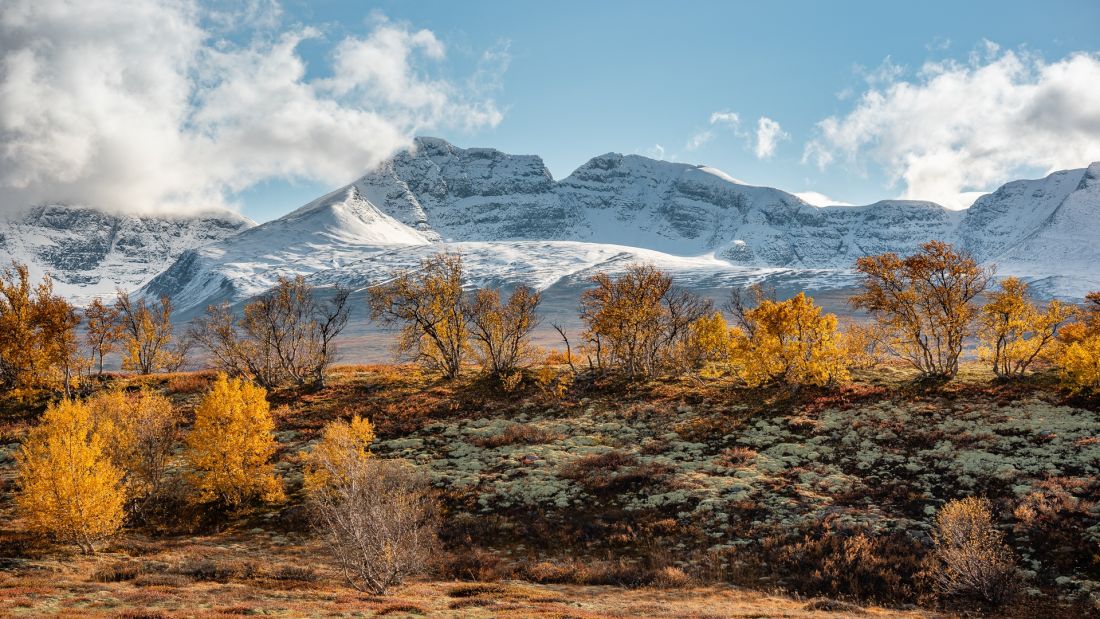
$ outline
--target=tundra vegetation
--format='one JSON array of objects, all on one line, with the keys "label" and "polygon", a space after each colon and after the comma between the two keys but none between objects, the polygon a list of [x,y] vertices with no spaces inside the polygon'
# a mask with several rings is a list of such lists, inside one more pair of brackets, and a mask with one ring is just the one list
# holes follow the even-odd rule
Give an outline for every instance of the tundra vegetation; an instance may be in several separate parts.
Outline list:
[{"label": "tundra vegetation", "polygon": [[[366,291],[370,316],[397,331],[400,365],[336,366],[334,340],[348,322],[352,296],[342,289],[324,297],[304,279],[285,280],[235,313],[213,307],[180,339],[172,328],[170,303],[118,297],[78,311],[16,264],[0,276],[0,493],[0,615],[231,616],[245,613],[482,616],[890,615],[1089,616],[1100,607],[1100,292],[1080,304],[1037,303],[1019,279],[992,280],[992,271],[946,244],[929,243],[913,256],[875,255],[858,262],[864,283],[851,300],[868,319],[843,325],[803,292],[784,299],[763,288],[734,291],[721,311],[647,264],[595,275],[577,305],[582,330],[572,336],[559,326],[564,351],[543,349],[531,342],[541,299],[537,290],[466,287],[459,255],[441,254]],[[183,372],[176,369],[192,341],[199,344],[209,369]],[[104,357],[120,356],[124,371],[103,371]]]}]

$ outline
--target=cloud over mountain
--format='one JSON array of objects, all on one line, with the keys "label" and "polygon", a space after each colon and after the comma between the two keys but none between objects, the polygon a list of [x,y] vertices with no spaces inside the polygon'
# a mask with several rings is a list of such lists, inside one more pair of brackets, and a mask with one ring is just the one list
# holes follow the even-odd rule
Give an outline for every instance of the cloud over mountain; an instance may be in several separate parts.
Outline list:
[{"label": "cloud over mountain", "polygon": [[859,167],[869,161],[882,166],[893,181],[904,182],[903,197],[936,201],[954,208],[968,207],[976,196],[973,192],[988,190],[1023,170],[1043,169],[1047,172],[1077,166],[1100,159],[1100,56],[1094,53],[1075,53],[1053,63],[1027,52],[1004,51],[988,41],[983,50],[973,53],[967,62],[950,61],[925,63],[913,79],[906,80],[896,71],[873,83],[848,114],[826,118],[817,124],[817,135],[806,144],[804,159],[824,168],[840,161]]},{"label": "cloud over mountain", "polygon": [[242,17],[247,33],[224,29],[235,17],[205,10],[187,0],[136,0],[124,6],[101,0],[11,0],[0,6],[0,209],[11,210],[46,201],[74,202],[127,211],[178,211],[225,205],[230,194],[269,178],[300,178],[342,184],[409,144],[415,132],[434,128],[495,126],[503,118],[490,94],[475,78],[493,79],[490,71],[459,82],[434,75],[447,50],[434,33],[375,16],[366,36],[349,36],[336,43],[322,71],[308,66],[299,48],[303,41],[324,37],[324,31],[308,27],[277,29],[279,7],[263,5]]}]

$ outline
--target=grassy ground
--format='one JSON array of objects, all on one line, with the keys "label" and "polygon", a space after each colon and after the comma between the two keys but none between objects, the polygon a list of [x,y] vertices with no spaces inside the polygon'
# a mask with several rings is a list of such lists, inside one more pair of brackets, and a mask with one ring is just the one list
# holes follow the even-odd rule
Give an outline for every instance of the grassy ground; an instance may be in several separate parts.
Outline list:
[{"label": "grassy ground", "polygon": [[[41,403],[4,403],[0,411],[0,615],[195,616],[275,615],[592,616],[843,616],[854,613],[899,616],[985,612],[993,616],[1084,616],[1100,612],[1100,421],[1097,402],[1070,399],[1044,375],[1021,384],[997,385],[982,368],[967,366],[959,380],[938,389],[917,388],[901,367],[878,367],[839,391],[744,389],[723,380],[665,379],[630,385],[610,380],[566,380],[563,368],[534,372],[509,393],[472,375],[447,383],[422,375],[416,368],[378,365],[335,368],[328,388],[316,393],[273,393],[280,450],[275,458],[288,490],[288,503],[229,514],[202,513],[179,499],[143,523],[136,523],[99,555],[84,558],[26,537],[12,511],[13,453]],[[430,580],[409,584],[383,599],[360,595],[343,584],[309,532],[301,503],[300,451],[309,447],[326,420],[368,416],[377,428],[376,454],[408,458],[422,467],[439,489],[447,512],[442,538],[449,553]],[[989,497],[1026,578],[1013,605],[993,611],[969,600],[935,601],[927,574],[930,519],[945,501],[970,494]],[[188,415],[210,378],[206,373],[113,380],[124,385],[144,382],[167,392]],[[453,580],[492,582],[473,587]]]}]

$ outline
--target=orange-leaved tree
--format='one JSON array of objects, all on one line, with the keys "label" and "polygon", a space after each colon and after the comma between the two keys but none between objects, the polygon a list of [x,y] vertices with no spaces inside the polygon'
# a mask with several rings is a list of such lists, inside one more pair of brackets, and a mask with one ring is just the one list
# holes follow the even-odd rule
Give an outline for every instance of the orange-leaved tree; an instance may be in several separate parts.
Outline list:
[{"label": "orange-leaved tree", "polygon": [[721,313],[716,311],[700,317],[690,324],[687,335],[681,345],[681,356],[687,369],[696,369],[703,377],[721,375],[731,364],[735,351],[735,330],[731,328]]},{"label": "orange-leaved tree", "polygon": [[61,389],[68,395],[79,377],[80,361],[76,331],[80,318],[73,306],[63,298],[54,294],[52,280],[47,274],[38,285],[31,284],[28,267],[14,263],[0,273],[0,382],[7,390]]},{"label": "orange-leaved tree", "polygon": [[1029,293],[1027,284],[1018,278],[1010,277],[1000,282],[998,288],[989,294],[987,302],[980,310],[978,335],[982,343],[978,350],[980,358],[991,363],[994,373],[1000,377],[1016,377],[1024,375],[1030,366],[1051,350],[1051,344],[1055,343],[1059,328],[1075,314],[1074,308],[1055,300],[1049,301],[1045,308],[1039,308]]},{"label": "orange-leaved tree", "polygon": [[281,481],[276,477],[271,459],[277,448],[274,436],[274,423],[264,389],[239,378],[230,379],[220,373],[196,409],[194,426],[186,438],[186,459],[191,469],[189,479],[196,491],[199,502],[218,502],[233,507],[254,499],[279,502],[284,496]]},{"label": "orange-leaved tree", "polygon": [[124,351],[122,365],[124,369],[137,371],[141,374],[149,374],[160,371],[174,371],[182,364],[185,351],[173,345],[173,327],[171,323],[172,306],[168,297],[162,297],[156,307],[142,298],[134,301],[127,292],[118,289],[115,304],[121,326]]},{"label": "orange-leaved tree", "polygon": [[691,324],[712,311],[710,302],[674,286],[670,276],[649,264],[632,264],[618,277],[600,272],[590,278],[593,287],[584,291],[581,297],[581,318],[585,326],[584,336],[588,352],[595,355],[595,367],[615,367],[623,370],[628,378],[653,375],[672,360],[678,346],[688,335]]},{"label": "orange-leaved tree", "polygon": [[113,464],[123,472],[128,496],[136,500],[139,508],[144,506],[161,492],[167,479],[167,472],[178,429],[179,417],[168,398],[145,388],[135,394],[117,390],[96,392],[85,401],[91,412],[97,431],[103,438],[105,449]]},{"label": "orange-leaved tree", "polygon": [[849,377],[842,349],[839,344],[836,315],[821,312],[811,299],[802,292],[784,302],[762,297],[756,306],[739,313],[742,329],[735,335],[741,376],[751,387],[775,382],[794,387],[808,384],[822,386],[847,380]]},{"label": "orange-leaved tree", "polygon": [[431,565],[431,559],[437,546],[437,505],[428,480],[404,461],[376,458],[368,451],[374,436],[373,426],[367,420],[356,417],[349,422],[335,421],[326,425],[320,441],[303,458],[305,465],[305,487],[316,525],[349,584],[357,589],[380,595],[410,575],[422,572]]},{"label": "orange-leaved tree", "polygon": [[31,431],[16,458],[19,469],[19,492],[16,498],[17,507],[26,520],[29,529],[67,543],[73,543],[86,553],[93,553],[95,542],[116,532],[122,524],[126,497],[122,481],[123,473],[112,463],[103,438],[96,430],[90,409],[81,401],[63,400],[47,409],[40,424]]},{"label": "orange-leaved tree", "polygon": [[854,307],[868,311],[876,323],[886,349],[914,366],[924,379],[952,379],[957,373],[964,342],[979,311],[975,300],[985,290],[992,275],[992,269],[981,266],[972,256],[954,249],[949,243],[932,241],[922,245],[918,253],[902,258],[892,252],[858,259],[855,268],[863,275],[862,292],[853,296],[850,301]]},{"label": "orange-leaved tree", "polygon": [[102,375],[105,356],[114,351],[117,344],[123,335],[119,312],[115,306],[104,304],[101,299],[97,297],[84,309],[85,329],[85,339],[91,353],[93,363],[97,363],[97,374]]},{"label": "orange-leaved tree", "polygon": [[1100,390],[1100,292],[1089,292],[1080,313],[1080,320],[1064,327],[1057,336],[1062,346],[1056,360],[1061,370],[1064,383],[1075,391],[1091,391]]},{"label": "orange-leaved tree", "polygon": [[533,350],[530,340],[531,333],[540,323],[536,312],[542,296],[536,291],[524,285],[519,285],[514,289],[507,302],[502,303],[499,289],[483,288],[476,291],[471,299],[464,305],[463,310],[469,322],[469,334],[473,343],[474,353],[479,359],[484,369],[493,376],[502,377],[508,375],[531,361]]},{"label": "orange-leaved tree", "polygon": [[369,303],[372,319],[381,321],[385,325],[400,326],[398,353],[439,371],[447,378],[455,378],[459,374],[467,347],[467,326],[463,308],[463,273],[461,255],[441,253],[423,260],[415,271],[401,271],[390,281],[370,289]]},{"label": "orange-leaved tree", "polygon": [[327,492],[337,485],[346,482],[351,472],[358,464],[371,457],[370,446],[375,437],[374,427],[369,420],[356,416],[347,422],[337,421],[327,423],[322,430],[322,438],[303,458],[305,463],[304,476],[304,488],[309,493]]}]

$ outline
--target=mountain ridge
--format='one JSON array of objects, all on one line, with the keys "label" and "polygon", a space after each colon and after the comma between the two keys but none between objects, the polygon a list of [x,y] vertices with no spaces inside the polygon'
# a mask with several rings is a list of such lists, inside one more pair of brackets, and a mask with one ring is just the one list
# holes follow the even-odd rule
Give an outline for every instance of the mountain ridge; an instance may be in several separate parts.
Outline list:
[{"label": "mountain ridge", "polygon": [[[685,281],[723,281],[753,273],[798,275],[827,286],[851,285],[851,265],[858,256],[891,251],[908,254],[930,238],[958,244],[984,260],[1001,259],[1008,273],[1032,276],[1043,293],[1073,297],[1099,285],[1087,264],[1079,264],[1081,237],[1100,233],[1100,224],[1081,221],[1090,213],[1100,213],[1100,184],[1085,179],[1100,178],[1100,163],[1086,169],[1057,172],[1042,179],[1014,181],[977,200],[972,208],[957,212],[928,201],[884,200],[861,206],[814,206],[781,189],[747,184],[709,166],[660,161],[636,155],[609,153],[593,157],[564,178],[556,180],[538,155],[511,155],[493,148],[461,148],[439,138],[417,138],[413,149],[399,153],[354,182],[229,240],[193,250],[144,287],[144,294],[174,296],[180,307],[199,308],[219,300],[238,301],[263,291],[280,277],[302,274],[323,285],[366,286],[436,250],[459,251],[467,258],[471,280],[547,286],[572,274],[618,265],[630,257],[653,262]],[[1068,249],[1058,250],[1059,237],[1073,241]]]},{"label": "mountain ridge", "polygon": [[55,291],[79,304],[100,296],[112,295],[117,288],[132,290],[139,288],[175,262],[185,251],[232,236],[254,225],[252,221],[233,212],[212,210],[189,216],[114,213],[80,205],[47,204],[29,208],[0,220],[0,263],[7,265],[16,261],[27,265],[32,277],[36,279],[47,273],[53,278]]}]

